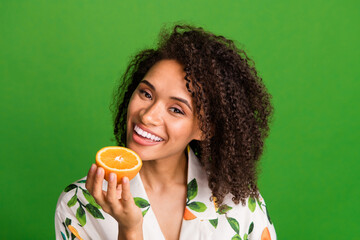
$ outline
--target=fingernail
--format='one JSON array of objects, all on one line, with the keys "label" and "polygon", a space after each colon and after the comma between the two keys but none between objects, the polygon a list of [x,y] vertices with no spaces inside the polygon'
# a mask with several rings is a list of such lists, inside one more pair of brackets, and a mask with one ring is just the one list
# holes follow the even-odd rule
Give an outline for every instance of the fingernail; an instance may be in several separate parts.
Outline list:
[{"label": "fingernail", "polygon": [[128,182],[130,180],[126,177],[123,177],[123,182],[124,184]]},{"label": "fingernail", "polygon": [[110,181],[114,181],[115,179],[115,174],[114,173],[110,173],[109,180]]},{"label": "fingernail", "polygon": [[95,164],[92,164],[91,169],[89,170],[93,171],[94,171],[94,170],[96,166]]},{"label": "fingernail", "polygon": [[98,168],[97,173],[97,175],[101,175],[102,173],[102,168],[100,168],[102,167]]}]

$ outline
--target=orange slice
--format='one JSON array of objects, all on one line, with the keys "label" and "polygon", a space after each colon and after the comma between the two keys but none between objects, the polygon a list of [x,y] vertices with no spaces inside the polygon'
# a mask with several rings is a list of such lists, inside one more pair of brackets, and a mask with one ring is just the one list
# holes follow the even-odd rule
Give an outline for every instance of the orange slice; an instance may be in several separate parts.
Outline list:
[{"label": "orange slice", "polygon": [[105,171],[105,178],[108,182],[111,171],[117,175],[117,182],[120,183],[123,177],[127,176],[130,180],[136,176],[142,166],[142,161],[139,156],[139,155],[130,149],[124,147],[114,146],[108,146],[110,147],[105,147],[99,150],[96,155],[96,162],[97,166],[102,167]]},{"label": "orange slice", "polygon": [[261,240],[271,240],[271,238],[269,230],[266,226],[263,231],[261,236]]},{"label": "orange slice", "polygon": [[184,212],[183,219],[186,220],[192,220],[196,218],[197,218],[194,214],[189,211],[187,207],[186,207]]},{"label": "orange slice", "polygon": [[76,236],[74,237],[78,238],[79,240],[83,240],[80,236],[78,232],[72,225],[68,225],[68,229]]}]

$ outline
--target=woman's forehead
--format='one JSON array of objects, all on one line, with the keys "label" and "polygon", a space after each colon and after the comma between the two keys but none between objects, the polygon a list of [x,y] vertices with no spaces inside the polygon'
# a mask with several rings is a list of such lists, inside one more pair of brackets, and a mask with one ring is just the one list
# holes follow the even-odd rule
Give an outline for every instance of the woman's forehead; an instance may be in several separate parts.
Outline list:
[{"label": "woman's forehead", "polygon": [[161,60],[154,65],[145,75],[143,79],[142,83],[146,83],[153,86],[153,90],[158,91],[156,92],[172,93],[172,94],[176,93],[183,96],[191,97],[191,95],[188,91],[186,86],[186,82],[185,78],[186,74],[183,69],[183,66],[174,60]]},{"label": "woman's forehead", "polygon": [[166,78],[167,77],[175,78],[179,79],[180,78],[184,79],[185,76],[184,67],[178,62],[175,60],[165,59],[157,62],[153,65],[145,75],[146,76],[158,76]]}]

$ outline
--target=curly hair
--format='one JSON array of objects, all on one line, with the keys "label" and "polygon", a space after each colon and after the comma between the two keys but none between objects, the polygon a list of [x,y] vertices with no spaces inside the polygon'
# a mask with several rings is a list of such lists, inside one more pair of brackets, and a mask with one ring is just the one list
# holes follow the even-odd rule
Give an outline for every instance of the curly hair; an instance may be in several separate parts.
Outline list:
[{"label": "curly hair", "polygon": [[175,25],[171,31],[161,30],[158,46],[154,49],[146,49],[137,54],[130,63],[123,76],[121,83],[114,93],[114,134],[118,145],[126,146],[126,121],[127,107],[132,94],[143,77],[154,64],[163,59],[171,59],[175,60],[184,66],[186,87],[191,93],[196,110],[196,116],[200,123],[200,127],[206,138],[202,141],[193,140],[190,144],[207,174],[209,187],[217,203],[221,206],[226,195],[232,194],[232,201],[237,204],[240,202],[244,205],[247,197],[257,198],[259,194],[257,184],[257,163],[263,151],[264,141],[268,135],[270,119],[273,112],[271,97],[262,80],[258,75],[253,62],[247,55],[244,50],[238,49],[232,41],[199,28],[187,25]]}]

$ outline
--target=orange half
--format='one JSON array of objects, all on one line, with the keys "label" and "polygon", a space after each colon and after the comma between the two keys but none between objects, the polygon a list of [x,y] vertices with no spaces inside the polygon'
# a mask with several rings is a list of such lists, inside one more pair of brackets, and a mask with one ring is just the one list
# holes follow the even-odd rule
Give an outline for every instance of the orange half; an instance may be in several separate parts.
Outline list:
[{"label": "orange half", "polygon": [[105,171],[105,178],[108,182],[111,171],[117,175],[117,182],[120,183],[123,177],[127,176],[130,180],[135,177],[140,170],[142,166],[142,161],[137,153],[128,148],[117,146],[108,146],[110,147],[105,147],[99,150],[96,155],[96,162],[97,166],[102,167]]}]

